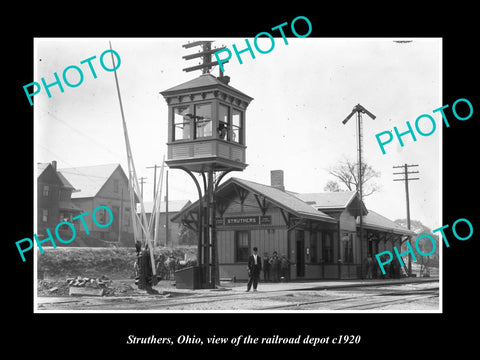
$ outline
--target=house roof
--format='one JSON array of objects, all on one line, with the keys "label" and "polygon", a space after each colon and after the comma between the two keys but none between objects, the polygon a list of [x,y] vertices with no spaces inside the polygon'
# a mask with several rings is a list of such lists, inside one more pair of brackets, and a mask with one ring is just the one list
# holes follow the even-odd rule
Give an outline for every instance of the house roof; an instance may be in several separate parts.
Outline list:
[{"label": "house roof", "polygon": [[49,163],[37,163],[37,178],[41,175],[46,168],[51,164]]},{"label": "house roof", "polygon": [[64,185],[62,180],[58,173],[54,168],[51,163],[37,163],[37,179],[38,179],[49,169],[58,182],[59,185]]},{"label": "house roof", "polygon": [[[191,204],[191,200],[169,200],[168,204],[169,206],[169,210],[168,208],[169,213],[175,213],[181,211],[184,207],[189,205]],[[153,209],[154,203],[153,201],[143,201],[146,214],[147,213],[151,213]],[[160,204],[160,213],[165,213],[166,211],[166,203],[167,202],[163,201]],[[137,204],[137,212],[139,212],[140,208],[140,204]]]},{"label": "house roof", "polygon": [[222,87],[237,93],[250,100],[254,99],[235,88],[229,85],[224,83],[214,76],[209,73],[204,74],[196,78],[170,88],[161,92],[162,95],[169,95],[172,93],[179,93],[196,89],[206,89],[212,87]]},{"label": "house roof", "polygon": [[87,198],[96,196],[97,194],[115,170],[119,167],[121,168],[120,164],[115,163],[113,164],[107,164],[101,165],[80,167],[59,169],[58,172],[75,190],[72,194],[72,199],[77,198]]},{"label": "house roof", "polygon": [[75,189],[71,183],[66,179],[64,175],[61,175],[63,174],[57,171],[57,174],[62,182],[64,187],[71,188],[71,189]]},{"label": "house roof", "polygon": [[[363,222],[362,226],[369,229],[378,230],[404,235],[416,235],[416,233],[395,223],[395,222],[370,209],[367,215],[363,216],[362,221]],[[357,226],[359,223],[359,217],[357,220]]]}]

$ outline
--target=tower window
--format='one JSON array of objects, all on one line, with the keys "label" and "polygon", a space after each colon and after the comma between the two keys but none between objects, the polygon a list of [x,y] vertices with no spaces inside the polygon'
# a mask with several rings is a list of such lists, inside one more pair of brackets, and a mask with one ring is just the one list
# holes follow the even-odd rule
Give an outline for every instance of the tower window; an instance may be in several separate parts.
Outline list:
[{"label": "tower window", "polygon": [[210,137],[212,136],[212,119],[211,112],[212,114],[211,103],[205,104],[197,104],[194,106],[195,132],[195,138]]},{"label": "tower window", "polygon": [[173,140],[186,140],[191,138],[191,132],[190,128],[191,118],[191,114],[189,114],[189,106],[182,106],[173,108],[173,110],[174,138]]}]

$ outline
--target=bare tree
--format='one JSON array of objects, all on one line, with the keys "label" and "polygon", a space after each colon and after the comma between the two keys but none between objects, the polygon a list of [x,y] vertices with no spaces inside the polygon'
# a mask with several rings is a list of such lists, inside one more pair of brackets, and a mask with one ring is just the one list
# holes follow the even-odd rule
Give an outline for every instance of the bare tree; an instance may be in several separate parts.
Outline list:
[{"label": "bare tree", "polygon": [[324,191],[331,192],[340,192],[341,190],[338,183],[336,181],[330,180],[329,180],[325,186],[324,189]]},{"label": "bare tree", "polygon": [[[329,168],[327,171],[336,178],[350,191],[358,191],[359,186],[358,175],[358,163],[344,157],[344,160],[339,162],[334,166]],[[362,181],[363,197],[369,196],[380,189],[380,185],[375,182],[375,178],[380,178],[380,172],[375,170],[365,162],[362,165]],[[333,180],[326,185],[333,189],[336,187],[330,183],[335,183]],[[339,191],[342,191],[338,185]]]}]

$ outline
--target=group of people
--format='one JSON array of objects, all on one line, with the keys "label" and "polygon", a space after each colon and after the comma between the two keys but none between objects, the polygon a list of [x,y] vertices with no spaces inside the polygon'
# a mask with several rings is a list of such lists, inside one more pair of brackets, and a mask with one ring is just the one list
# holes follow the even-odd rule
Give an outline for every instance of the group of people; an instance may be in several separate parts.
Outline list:
[{"label": "group of people", "polygon": [[[372,258],[370,253],[365,260],[365,276],[367,279],[378,278],[383,278],[381,279],[390,278],[402,278],[402,271],[400,265],[396,259],[392,260],[391,262],[384,265],[385,274],[383,274],[379,266],[377,261]],[[385,263],[387,260],[387,255],[382,255],[380,258],[381,261]]]},{"label": "group of people", "polygon": [[260,274],[263,270],[264,280],[266,282],[290,281],[290,263],[285,254],[280,258],[275,250],[270,258],[267,252],[264,252],[262,259],[257,253],[259,248],[255,247],[253,249],[253,254],[249,257],[247,266],[249,278],[247,285],[247,293],[253,287],[253,291],[256,291],[260,276]]}]

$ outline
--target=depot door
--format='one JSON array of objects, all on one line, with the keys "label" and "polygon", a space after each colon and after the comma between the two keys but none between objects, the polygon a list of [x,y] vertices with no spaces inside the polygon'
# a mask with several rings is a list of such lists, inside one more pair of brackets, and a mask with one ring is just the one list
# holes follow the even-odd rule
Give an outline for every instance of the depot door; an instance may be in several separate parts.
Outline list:
[{"label": "depot door", "polygon": [[304,231],[302,230],[296,230],[295,234],[296,238],[296,276],[299,277],[304,277],[305,275],[305,238]]}]

